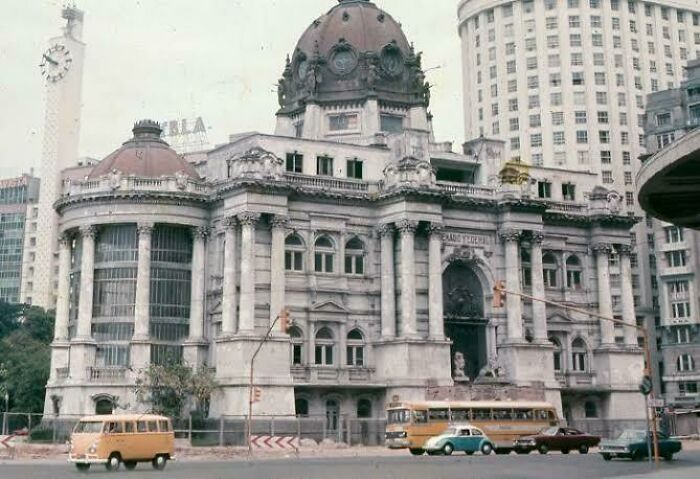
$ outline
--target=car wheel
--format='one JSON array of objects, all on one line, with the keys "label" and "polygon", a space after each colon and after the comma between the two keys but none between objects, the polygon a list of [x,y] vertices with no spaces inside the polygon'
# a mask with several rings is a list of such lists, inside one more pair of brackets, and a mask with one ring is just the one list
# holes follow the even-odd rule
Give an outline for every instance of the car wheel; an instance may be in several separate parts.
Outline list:
[{"label": "car wheel", "polygon": [[579,448],[579,453],[582,454],[587,454],[589,451],[589,446],[585,445],[581,445]]},{"label": "car wheel", "polygon": [[664,460],[668,461],[672,461],[673,459],[673,453],[667,453],[662,456]]},{"label": "car wheel", "polygon": [[484,455],[490,455],[493,451],[493,446],[489,443],[484,443],[481,447],[481,453]]},{"label": "car wheel", "polygon": [[419,456],[423,455],[425,451],[423,449],[419,448],[412,448],[408,450],[410,451],[410,453],[415,456]]},{"label": "car wheel", "polygon": [[164,455],[159,455],[153,459],[152,464],[153,469],[158,470],[163,470],[166,466],[168,458]]},{"label": "car wheel", "polygon": [[565,455],[568,454],[569,454],[570,450],[569,452],[569,449],[563,449],[562,448],[561,453]]},{"label": "car wheel", "polygon": [[609,461],[613,458],[612,457],[610,454],[604,453],[603,452],[602,457],[605,461]]},{"label": "car wheel", "polygon": [[542,444],[538,446],[538,452],[543,455],[548,453],[549,451],[549,447],[544,444]]},{"label": "car wheel", "polygon": [[137,462],[135,461],[125,461],[124,464],[125,468],[130,471],[134,470],[136,468],[137,464]]},{"label": "car wheel", "polygon": [[78,471],[82,472],[86,472],[89,470],[91,465],[87,463],[76,463],[75,465]]},{"label": "car wheel", "polygon": [[108,471],[112,471],[113,472],[118,470],[121,462],[120,457],[118,453],[112,453],[109,457],[105,466]]},{"label": "car wheel", "polygon": [[445,456],[447,456],[451,455],[454,450],[454,447],[449,443],[448,443],[444,445],[442,451]]}]

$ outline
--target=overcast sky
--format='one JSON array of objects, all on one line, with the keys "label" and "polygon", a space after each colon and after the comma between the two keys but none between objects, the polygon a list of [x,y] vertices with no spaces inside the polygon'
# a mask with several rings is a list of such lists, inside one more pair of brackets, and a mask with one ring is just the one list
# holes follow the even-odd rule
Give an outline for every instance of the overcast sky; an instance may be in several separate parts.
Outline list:
[{"label": "overcast sky", "polygon": [[[277,97],[274,85],[282,72],[286,55],[292,53],[299,37],[311,22],[338,2],[331,0],[77,0],[77,6],[85,12],[84,41],[87,45],[84,78],[80,155],[102,158],[128,138],[134,121],[145,117],[160,121],[167,119],[203,117],[211,144],[223,143],[231,133],[254,130],[270,133],[274,130]],[[3,9],[0,21],[0,177],[19,175],[40,162],[44,115],[44,85],[38,66],[49,39],[59,34],[64,23],[59,14],[64,0],[0,0]],[[456,14],[458,0],[375,0],[376,4],[394,16],[402,25],[407,36],[424,55],[424,68],[441,67],[428,73],[428,79],[434,84],[431,110],[435,116],[435,130],[439,140],[463,141],[460,50]]]}]

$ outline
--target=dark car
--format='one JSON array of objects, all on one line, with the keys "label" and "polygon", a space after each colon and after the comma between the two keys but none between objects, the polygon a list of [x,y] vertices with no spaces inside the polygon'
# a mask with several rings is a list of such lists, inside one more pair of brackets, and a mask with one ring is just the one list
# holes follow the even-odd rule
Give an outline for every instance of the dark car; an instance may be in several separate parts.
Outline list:
[{"label": "dark car", "polygon": [[[640,459],[648,457],[648,439],[651,440],[651,434],[643,430],[625,430],[622,434],[615,439],[606,439],[601,442],[599,451],[604,460],[608,461],[614,457],[636,459]],[[673,455],[681,451],[682,445],[680,441],[673,439],[662,433],[657,433],[658,439],[659,455],[666,460],[673,460]]]},{"label": "dark car", "polygon": [[534,450],[538,451],[542,454],[546,454],[550,451],[560,451],[564,454],[567,454],[574,449],[582,454],[587,454],[590,448],[599,444],[601,437],[588,434],[576,429],[561,427],[550,427],[542,431],[536,435],[522,437],[516,440],[514,444],[515,451],[519,454],[527,454]]}]

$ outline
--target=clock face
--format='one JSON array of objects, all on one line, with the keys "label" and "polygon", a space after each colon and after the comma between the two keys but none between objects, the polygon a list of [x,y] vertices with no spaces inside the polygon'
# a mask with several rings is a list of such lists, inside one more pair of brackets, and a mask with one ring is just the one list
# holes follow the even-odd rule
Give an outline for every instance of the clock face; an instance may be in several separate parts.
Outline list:
[{"label": "clock face", "polygon": [[52,46],[43,54],[41,63],[40,64],[42,75],[46,77],[49,81],[54,82],[58,81],[66,75],[71,65],[72,61],[69,50],[63,45],[57,44]]}]

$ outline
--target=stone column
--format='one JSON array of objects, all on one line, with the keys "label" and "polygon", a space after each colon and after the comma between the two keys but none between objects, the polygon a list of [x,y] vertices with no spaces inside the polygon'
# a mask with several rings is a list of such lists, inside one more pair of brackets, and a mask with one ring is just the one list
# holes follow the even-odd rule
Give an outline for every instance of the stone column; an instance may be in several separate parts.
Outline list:
[{"label": "stone column", "polygon": [[250,333],[254,331],[255,325],[255,287],[256,283],[255,272],[255,262],[256,258],[255,243],[255,230],[257,222],[259,221],[260,215],[255,213],[244,213],[238,217],[240,223],[242,228],[241,237],[241,274],[239,324],[239,332],[246,333]]},{"label": "stone column", "polygon": [[151,243],[153,228],[153,223],[141,223],[137,225],[138,237],[138,263],[135,298],[135,319],[134,340],[148,340],[150,336],[149,326],[150,310],[151,257]]},{"label": "stone column", "polygon": [[395,292],[395,275],[394,252],[394,228],[388,224],[383,224],[377,230],[380,237],[381,245],[381,331],[382,339],[393,339],[396,335],[396,315]]},{"label": "stone column", "polygon": [[414,236],[418,226],[418,222],[408,220],[404,220],[397,223],[397,228],[400,232],[401,236],[401,304],[402,308],[401,315],[401,337],[414,337],[417,335],[416,312],[415,267],[415,240]]},{"label": "stone column", "polygon": [[[598,290],[598,294],[599,314],[607,318],[613,318],[612,307],[612,301],[610,287],[609,262],[609,255],[612,249],[610,244],[600,243],[593,246],[593,251],[596,256],[596,263]],[[614,323],[604,320],[600,320],[601,338],[601,345],[614,345],[615,341],[615,336]]]},{"label": "stone column", "polygon": [[443,297],[442,268],[442,233],[444,229],[443,224],[432,223],[429,228],[429,334],[429,338],[439,340],[444,339]]},{"label": "stone column", "polygon": [[72,242],[72,236],[65,232],[59,236],[59,249],[58,294],[56,308],[56,315],[54,341],[61,342],[67,341],[69,335],[68,330],[69,319],[70,287],[71,246]]},{"label": "stone column", "polygon": [[222,296],[222,329],[221,334],[224,336],[230,336],[236,332],[237,301],[236,280],[236,250],[237,228],[237,218],[227,218],[224,222],[225,234],[224,257]]},{"label": "stone column", "polygon": [[271,260],[271,266],[270,270],[271,274],[270,321],[270,326],[286,306],[285,289],[285,241],[286,233],[289,223],[289,219],[284,216],[276,216],[272,220],[272,229],[271,252],[270,256]]},{"label": "stone column", "polygon": [[[536,231],[532,236],[531,261],[531,270],[532,296],[536,298],[545,298],[545,290],[543,277],[542,246],[544,235]],[[548,340],[546,311],[546,304],[538,301],[533,301],[532,305],[534,332],[534,340],[540,342],[544,342]]]},{"label": "stone column", "polygon": [[191,296],[190,319],[190,331],[188,342],[202,342],[204,339],[203,329],[204,325],[204,300],[205,278],[205,244],[208,233],[208,228],[204,227],[192,228],[193,240],[193,249],[191,269]]},{"label": "stone column", "polygon": [[[628,245],[623,245],[619,247],[620,255],[621,289],[622,316],[623,320],[626,324],[636,326],[636,315],[635,311],[632,278],[631,257],[630,259],[631,249]],[[638,336],[637,329],[633,327],[624,327],[624,341],[626,346],[638,346]]]},{"label": "stone column", "polygon": [[87,340],[91,339],[91,326],[93,303],[94,258],[95,250],[95,237],[97,233],[97,228],[93,226],[80,227],[80,234],[82,238],[82,251],[80,277],[80,291],[78,313],[78,319],[76,339]]},{"label": "stone column", "polygon": [[[510,291],[519,293],[521,290],[520,283],[519,241],[521,236],[521,232],[517,230],[505,230],[500,233],[501,240],[505,243],[505,277],[506,289]],[[506,294],[506,301],[507,323],[507,337],[509,341],[519,342],[523,340],[522,308],[521,299],[518,295]]]}]

